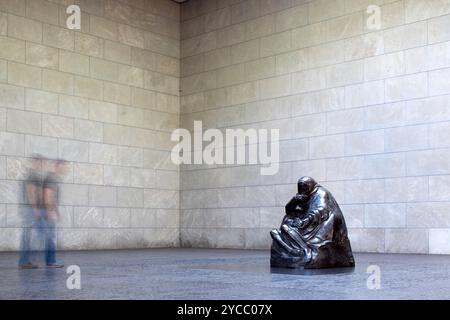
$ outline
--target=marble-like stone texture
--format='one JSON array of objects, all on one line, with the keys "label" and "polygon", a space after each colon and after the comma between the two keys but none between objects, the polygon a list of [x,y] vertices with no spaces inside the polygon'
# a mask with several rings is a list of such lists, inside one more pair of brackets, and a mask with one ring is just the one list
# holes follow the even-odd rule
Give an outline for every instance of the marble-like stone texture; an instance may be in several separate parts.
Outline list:
[{"label": "marble-like stone texture", "polygon": [[55,26],[44,24],[43,31],[43,43],[46,45],[72,51],[74,50],[74,33],[66,28],[60,28]]},{"label": "marble-like stone texture", "polygon": [[[140,0],[124,2],[119,0],[78,1],[82,9],[80,32],[67,29],[66,1],[28,0],[8,0],[0,2],[0,184],[3,191],[0,200],[0,228],[7,228],[9,240],[1,238],[0,251],[18,248],[17,237],[19,224],[6,216],[6,203],[12,213],[22,201],[20,185],[26,177],[31,155],[40,154],[51,159],[60,158],[68,161],[68,172],[59,184],[60,226],[60,238],[63,247],[73,249],[129,248],[178,244],[179,224],[179,170],[170,160],[170,133],[179,126],[180,101],[179,97],[180,59],[180,5],[163,0],[147,2]],[[155,192],[145,203],[146,211],[153,212],[154,220],[141,224],[132,218],[132,210],[144,209],[144,189]],[[152,236],[146,236],[147,229],[153,229]],[[206,42],[215,37],[203,37]],[[161,216],[156,224],[156,214]]]},{"label": "marble-like stone texture", "polygon": [[[60,138],[68,138],[66,139],[74,138],[74,123],[73,119],[69,118],[55,116],[49,115],[44,115],[42,121],[42,133],[47,136],[50,136]],[[60,151],[61,155],[68,151]],[[69,147],[67,146],[61,146],[60,144],[60,148]]]},{"label": "marble-like stone texture", "polygon": [[101,81],[94,79],[84,77],[80,77],[76,76],[74,83],[74,94],[81,97],[93,99],[103,99],[103,84]]},{"label": "marble-like stone texture", "polygon": [[79,140],[87,141],[92,142],[99,142],[103,141],[103,124],[101,123],[92,121],[75,119],[74,122],[74,137]]},{"label": "marble-like stone texture", "polygon": [[103,166],[94,164],[76,164],[74,170],[74,182],[78,184],[87,184],[102,185],[104,180],[103,177]]},{"label": "marble-like stone texture", "polygon": [[7,35],[7,27],[8,21],[7,14],[2,12],[1,14],[0,12],[0,35],[4,36]]},{"label": "marble-like stone texture", "polygon": [[35,154],[39,154],[45,157],[54,159],[58,157],[58,140],[55,138],[45,137],[30,135],[25,135],[25,154],[29,157]]},{"label": "marble-like stone texture", "polygon": [[89,186],[89,205],[103,207],[107,206],[109,207],[113,207],[117,205],[117,190],[115,187],[101,186]]},{"label": "marble-like stone texture", "polygon": [[102,57],[104,50],[103,39],[93,36],[87,34],[79,33],[75,33],[75,51],[82,54],[95,57]]},{"label": "marble-like stone texture", "polygon": [[[66,274],[62,272],[47,274],[39,272],[24,272],[19,274],[11,266],[16,264],[17,255],[12,253],[1,253],[1,267],[5,270],[0,295],[6,299],[33,299],[37,297],[41,299],[140,299],[144,296],[148,299],[182,300],[195,298],[201,300],[229,300],[233,298],[245,300],[259,300],[356,299],[375,300],[446,299],[449,295],[446,273],[442,266],[448,263],[448,256],[428,257],[417,255],[356,254],[357,266],[353,272],[334,274],[288,274],[270,270],[267,260],[267,250],[173,249],[165,249],[155,248],[167,243],[175,243],[171,238],[161,238],[158,232],[149,232],[144,235],[141,229],[115,229],[110,232],[101,232],[90,230],[92,243],[88,244],[92,249],[111,239],[117,239],[125,250],[127,244],[136,243],[143,248],[148,244],[154,243],[154,249],[111,251],[96,251],[60,252],[58,257],[68,265],[80,265],[83,273],[82,290],[70,291],[58,284],[67,280]],[[59,238],[74,249],[87,244],[82,238],[89,233],[76,230],[60,230]],[[368,290],[366,284],[368,266],[376,264],[382,271],[381,290]],[[1,241],[8,238],[19,239],[20,229],[11,229],[0,236]],[[341,288],[341,281],[346,281],[349,292]],[[322,290],[325,286],[334,290]],[[425,264],[428,272],[423,272]],[[16,283],[24,283],[19,288]],[[306,293],[308,288],[312,289],[310,293]],[[205,277],[214,281],[205,281]]]},{"label": "marble-like stone texture", "polygon": [[57,69],[59,65],[59,61],[58,50],[54,48],[49,47],[31,43],[27,43],[26,48],[26,63],[37,66],[46,68]]},{"label": "marble-like stone texture", "polygon": [[43,71],[43,83],[42,88],[47,91],[69,95],[74,95],[74,76],[70,74],[62,72],[45,69]]},{"label": "marble-like stone texture", "polygon": [[[71,230],[72,223],[63,224],[68,231],[65,242],[72,248],[103,248],[176,244],[179,232],[183,244],[248,248],[265,247],[266,228],[270,228],[294,191],[292,186],[300,175],[311,175],[333,190],[342,206],[348,209],[348,221],[359,251],[438,253],[449,253],[443,241],[448,226],[447,209],[450,167],[447,136],[450,117],[448,105],[449,83],[449,6],[447,1],[410,0],[389,2],[384,1],[322,0],[312,2],[281,0],[209,1],[193,0],[181,6],[169,1],[79,0],[83,9],[81,33],[65,27],[65,2],[8,0],[0,3],[0,180],[6,184],[24,179],[26,158],[35,153],[54,158],[62,157],[72,162],[62,190],[68,189],[70,194],[60,196],[70,217],[73,208],[94,205],[111,209],[112,216],[96,240],[94,230]],[[260,177],[257,166],[223,167],[177,167],[170,160],[170,133],[179,126],[191,128],[194,120],[203,120],[205,128],[280,128],[280,171],[273,177]],[[155,216],[156,231],[146,236],[146,227],[136,231],[124,229],[133,224],[133,210],[145,208]],[[368,30],[364,11],[370,3],[379,5],[383,11],[380,31]],[[245,212],[259,223],[253,227],[244,227],[246,219],[238,219]],[[10,205],[17,205],[10,185],[5,197]],[[130,224],[117,215],[115,209],[130,213]],[[18,244],[1,242],[0,248],[15,248]],[[227,226],[234,238],[226,234],[219,225]],[[396,244],[397,239],[409,242],[403,246]],[[15,240],[17,229],[7,234]],[[112,195],[96,187],[111,190]],[[173,214],[180,209],[179,220]]]},{"label": "marble-like stone texture", "polygon": [[[438,191],[446,187],[445,178],[431,176],[434,189],[429,189],[429,175],[448,174],[446,150],[410,153],[410,151],[427,149],[431,140],[437,148],[449,147],[438,136],[446,134],[446,123],[434,125],[433,121],[448,121],[442,98],[410,100],[428,95],[425,73],[431,67],[420,56],[425,57],[426,52],[423,23],[401,26],[404,6],[396,4],[384,6],[383,28],[395,27],[390,31],[360,35],[362,18],[357,12],[365,8],[365,4],[352,1],[335,1],[330,5],[324,2],[311,4],[310,19],[324,22],[304,27],[292,26],[292,48],[312,47],[306,50],[310,57],[300,57],[300,50],[267,57],[267,69],[258,71],[258,56],[246,62],[246,82],[260,80],[260,84],[271,83],[274,75],[270,63],[275,57],[279,74],[287,74],[311,68],[331,67],[306,72],[292,76],[294,93],[302,93],[303,97],[293,100],[292,109],[283,116],[289,118],[291,112],[299,117],[313,112],[314,116],[296,119],[294,132],[306,145],[306,156],[295,159],[288,151],[282,152],[284,161],[293,162],[291,170],[294,176],[312,170],[332,187],[337,188],[344,207],[349,209],[349,221],[353,228],[371,227],[373,243],[367,245],[376,250],[409,251],[426,251],[422,237],[422,246],[397,247],[391,248],[391,243],[384,244],[385,233],[383,228],[403,228],[418,222],[418,216],[431,209],[430,216],[439,217],[436,225],[447,225],[438,213],[444,210],[446,203],[433,209],[427,201],[446,201],[445,193]],[[256,114],[243,121],[237,104],[250,101],[235,96],[245,89],[235,88],[233,92],[228,87],[244,80],[227,77],[225,70],[234,70],[239,79],[243,76],[240,67],[232,66],[231,50],[238,51],[251,43],[245,41],[269,36],[284,23],[270,16],[258,17],[260,9],[281,16],[285,7],[273,8],[267,4],[243,16],[246,25],[236,25],[218,30],[217,49],[208,51],[214,45],[213,34],[203,48],[192,48],[194,44],[202,45],[201,16],[191,12],[190,17],[184,24],[191,28],[183,35],[189,54],[197,54],[182,60],[182,67],[189,71],[181,76],[186,79],[182,100],[182,124],[194,119],[209,119],[211,113],[220,119],[210,123],[230,126],[261,121]],[[229,178],[225,179],[212,168],[203,172],[182,172],[182,204],[191,209],[182,211],[182,219],[192,230],[197,225],[203,227],[207,221],[202,214],[202,207],[213,205],[206,196],[195,194],[208,191],[211,198],[215,198],[215,191],[222,205],[244,206],[249,204],[234,190],[213,190],[220,187],[243,186],[263,180],[248,181],[245,175],[230,176],[231,171],[227,171]],[[406,11],[410,23],[446,13],[443,6],[440,11],[429,4],[408,2]],[[446,70],[432,73],[432,95],[447,94]],[[204,69],[211,70],[218,68],[219,81],[210,89],[202,82]],[[277,204],[283,205],[281,198],[288,198],[288,185],[277,186]],[[191,232],[186,230],[182,233],[207,242],[208,232]],[[435,68],[445,68],[444,48],[442,44],[440,58],[436,58]],[[261,100],[271,95],[264,86],[253,98]],[[264,101],[258,101],[258,108],[247,107],[250,113],[268,113],[261,109]],[[319,142],[333,140],[324,151],[317,150]],[[389,234],[390,239],[409,237],[400,231]],[[244,7],[251,8],[250,2],[234,7],[235,15]],[[341,88],[334,88],[336,95],[327,94],[326,89],[335,86],[346,86]],[[337,66],[332,65],[363,58],[363,63],[352,62]],[[328,40],[338,40],[347,37],[342,43],[328,44]],[[432,25],[437,30],[445,24],[445,19],[438,19],[442,25]],[[242,59],[246,59],[256,52],[244,52]],[[211,112],[204,107],[229,109]],[[217,238],[211,235],[211,245],[217,245]],[[410,216],[405,212],[412,212],[416,206],[418,213]],[[270,120],[279,115],[274,113],[263,120]],[[247,29],[247,39],[238,30]],[[422,12],[426,18],[417,18],[418,12]],[[272,108],[281,109],[283,104],[279,103]],[[326,116],[323,112],[339,111]],[[419,125],[398,128],[406,124]],[[301,11],[298,7],[289,14]],[[382,155],[385,151],[396,154]],[[237,85],[250,87],[243,82]],[[394,48],[401,51],[389,53]],[[338,111],[344,108],[356,110]],[[428,126],[433,135],[429,137]],[[275,90],[277,86],[266,86]]]},{"label": "marble-like stone texture", "polygon": [[59,153],[60,158],[64,159],[68,161],[77,162],[88,162],[89,158],[89,144],[86,142],[81,142],[74,140],[66,140],[60,139],[58,147]]},{"label": "marble-like stone texture", "polygon": [[39,89],[42,85],[42,70],[39,68],[13,62],[8,62],[8,83],[18,86],[29,87]]},{"label": "marble-like stone texture", "polygon": [[98,228],[103,226],[104,210],[103,208],[89,207],[75,207],[73,215],[74,225],[75,228]]},{"label": "marble-like stone texture", "polygon": [[33,20],[18,16],[12,15],[8,15],[8,36],[11,37],[29,41],[41,42],[43,37],[43,27],[42,23]]}]

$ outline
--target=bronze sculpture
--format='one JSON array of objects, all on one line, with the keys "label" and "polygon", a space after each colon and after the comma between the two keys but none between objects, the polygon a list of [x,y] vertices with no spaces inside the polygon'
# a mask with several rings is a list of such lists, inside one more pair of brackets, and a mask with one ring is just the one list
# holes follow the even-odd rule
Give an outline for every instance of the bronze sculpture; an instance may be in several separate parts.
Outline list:
[{"label": "bronze sculpture", "polygon": [[286,214],[279,230],[275,229],[270,232],[273,241],[271,251],[271,267],[277,267],[297,268],[302,267],[309,269],[346,267],[354,267],[355,263],[347,233],[345,221],[340,208],[332,194],[310,177],[302,177],[298,182],[298,192],[287,204],[285,208]]}]

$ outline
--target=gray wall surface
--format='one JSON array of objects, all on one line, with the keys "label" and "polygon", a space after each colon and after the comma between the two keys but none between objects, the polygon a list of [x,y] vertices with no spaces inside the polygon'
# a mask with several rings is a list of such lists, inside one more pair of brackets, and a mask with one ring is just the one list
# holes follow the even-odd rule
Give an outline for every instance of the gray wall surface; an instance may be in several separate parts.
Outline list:
[{"label": "gray wall surface", "polygon": [[[344,211],[354,251],[364,252],[450,254],[450,0],[191,0],[181,5],[169,0],[76,0],[81,9],[81,30],[69,30],[66,26],[68,0],[0,0],[0,250],[18,250],[22,225],[18,213],[23,197],[21,187],[31,155],[37,152],[51,158],[64,158],[70,162],[70,169],[61,185],[58,243],[61,249],[135,248],[161,246],[180,246],[231,248],[268,248],[270,244],[269,230],[280,225],[286,201],[296,192],[296,181],[300,176],[311,175],[333,192]],[[170,160],[171,134],[178,127],[192,129],[194,120],[203,121],[203,128],[280,129],[280,170],[275,176],[261,176],[259,165],[177,165]],[[366,10],[371,4],[380,7],[380,29],[369,28],[367,22],[374,15]]]},{"label": "gray wall surface", "polygon": [[23,201],[20,189],[31,154],[38,153],[51,158],[62,158],[70,161],[70,169],[61,186],[59,237],[59,247],[64,249],[129,248],[160,246],[177,246],[179,237],[178,170],[170,161],[170,132],[179,125],[180,12],[178,4],[164,0],[89,0],[75,1],[81,8],[81,30],[69,30],[66,26],[66,7],[75,2],[71,0],[0,0],[0,250],[18,250],[21,224],[18,209]]},{"label": "gray wall surface", "polygon": [[[181,172],[181,240],[183,245],[194,246],[238,248],[266,248],[270,245],[269,230],[280,225],[285,204],[296,191],[295,183],[300,176],[311,175],[332,191],[342,207],[349,229],[353,247],[355,251],[401,253],[450,253],[450,75],[450,0],[283,0],[193,1],[182,5],[181,44],[181,122],[183,127],[192,128],[193,120],[202,120],[205,128],[279,128],[281,137],[279,174],[272,176],[259,176],[259,166],[184,166]],[[369,29],[366,22],[373,14],[367,12],[368,5],[378,5],[381,10],[381,24],[378,30]]]}]

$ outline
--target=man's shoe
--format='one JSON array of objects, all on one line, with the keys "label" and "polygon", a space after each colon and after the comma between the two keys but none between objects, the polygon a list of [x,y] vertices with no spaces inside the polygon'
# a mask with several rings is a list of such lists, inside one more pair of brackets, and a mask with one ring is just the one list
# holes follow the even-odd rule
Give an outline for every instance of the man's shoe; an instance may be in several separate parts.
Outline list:
[{"label": "man's shoe", "polygon": [[38,269],[38,266],[30,262],[27,263],[19,265],[19,268],[22,269]]},{"label": "man's shoe", "polygon": [[62,268],[65,266],[61,264],[52,263],[54,264],[47,264],[47,268]]}]

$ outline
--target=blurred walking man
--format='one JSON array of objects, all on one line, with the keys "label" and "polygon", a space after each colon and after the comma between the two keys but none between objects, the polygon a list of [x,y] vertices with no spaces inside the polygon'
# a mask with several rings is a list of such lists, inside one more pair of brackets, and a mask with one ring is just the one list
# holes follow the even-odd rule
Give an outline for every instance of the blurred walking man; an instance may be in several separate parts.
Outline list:
[{"label": "blurred walking man", "polygon": [[54,160],[49,172],[44,180],[43,187],[43,197],[46,216],[41,222],[41,228],[43,232],[45,247],[45,256],[47,268],[61,268],[65,266],[56,262],[56,225],[59,218],[58,202],[59,192],[58,183],[66,172],[67,166],[67,162],[64,160]]},{"label": "blurred walking man", "polygon": [[[56,226],[59,218],[58,201],[58,183],[65,173],[67,165],[66,160],[49,160],[45,159],[40,156],[35,156],[32,160],[32,165],[24,184],[24,196],[26,204],[22,212],[23,218],[23,229],[21,245],[21,250],[19,262],[19,268],[24,269],[35,269],[39,267],[31,261],[32,248],[39,248],[44,251],[45,257],[45,261],[47,268],[62,268],[63,264],[58,264],[56,258]],[[39,239],[38,243],[33,243],[32,239]],[[32,237],[32,233],[36,233],[36,237]]]},{"label": "blurred walking man", "polygon": [[[31,167],[23,184],[23,192],[25,205],[21,208],[22,222],[22,227],[21,249],[19,261],[19,267],[23,269],[34,269],[38,267],[31,262],[32,243],[31,245],[32,232],[36,232],[42,218],[45,214],[45,207],[43,201],[43,186],[44,178],[43,164],[44,160],[42,156],[36,154],[31,160]],[[35,243],[32,248],[36,248]]]}]

